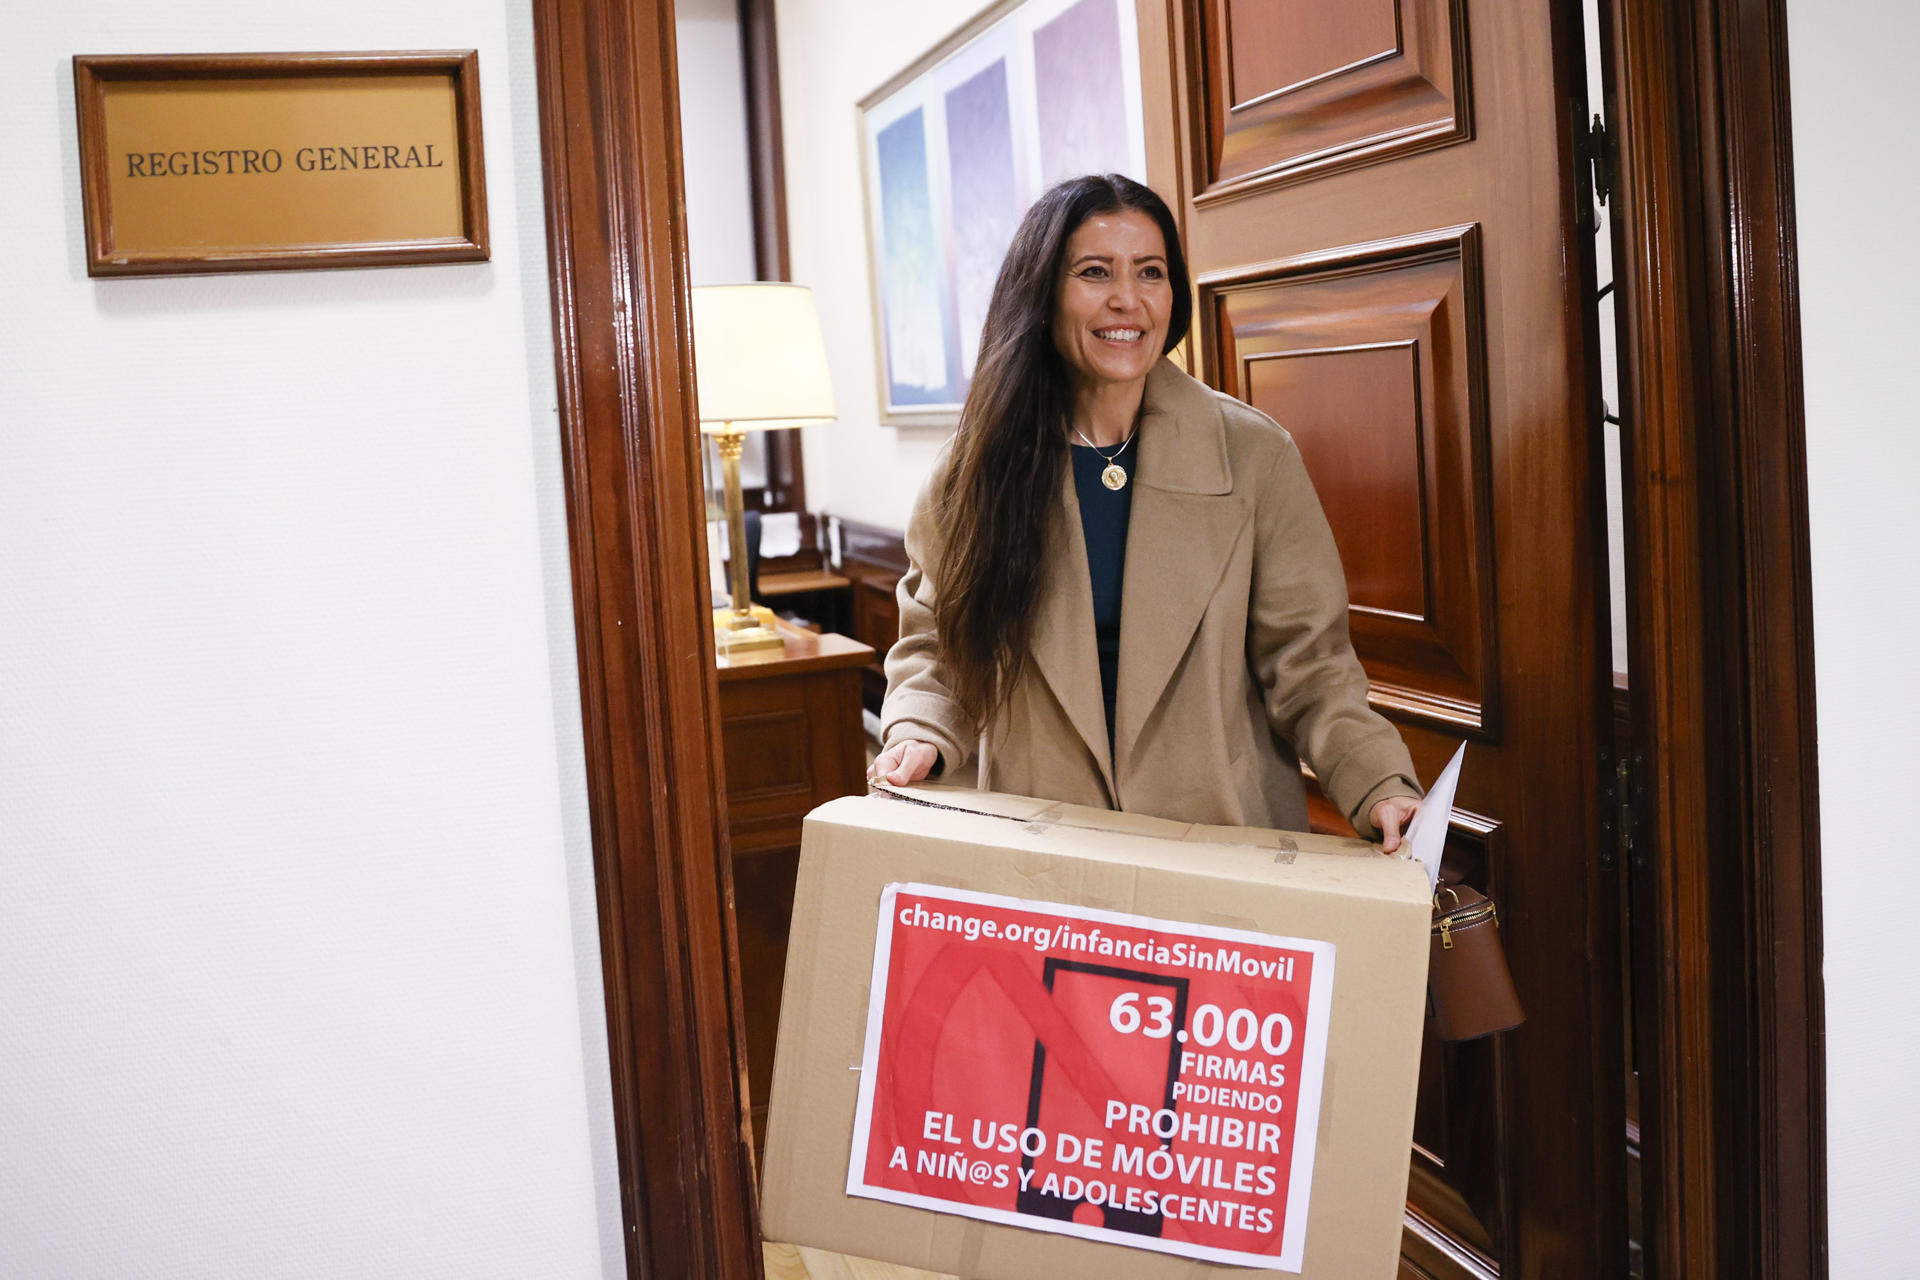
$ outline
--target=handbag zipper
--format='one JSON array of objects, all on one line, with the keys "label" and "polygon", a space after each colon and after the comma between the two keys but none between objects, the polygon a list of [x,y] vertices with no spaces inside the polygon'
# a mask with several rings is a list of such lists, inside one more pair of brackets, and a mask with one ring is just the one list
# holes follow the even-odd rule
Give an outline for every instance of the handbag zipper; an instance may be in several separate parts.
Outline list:
[{"label": "handbag zipper", "polygon": [[1452,933],[1455,926],[1464,927],[1478,923],[1492,916],[1497,927],[1497,910],[1493,902],[1488,901],[1480,906],[1471,909],[1467,912],[1458,916],[1449,915],[1440,917],[1438,925],[1444,949],[1453,949]]}]

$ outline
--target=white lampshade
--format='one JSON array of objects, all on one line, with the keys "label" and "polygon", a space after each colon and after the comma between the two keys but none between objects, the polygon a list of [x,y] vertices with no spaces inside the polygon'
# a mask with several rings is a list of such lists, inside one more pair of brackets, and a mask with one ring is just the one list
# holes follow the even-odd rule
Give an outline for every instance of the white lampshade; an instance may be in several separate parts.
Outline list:
[{"label": "white lampshade", "polygon": [[692,295],[699,416],[703,431],[780,429],[830,422],[837,418],[820,324],[809,288],[778,282],[694,287]]}]

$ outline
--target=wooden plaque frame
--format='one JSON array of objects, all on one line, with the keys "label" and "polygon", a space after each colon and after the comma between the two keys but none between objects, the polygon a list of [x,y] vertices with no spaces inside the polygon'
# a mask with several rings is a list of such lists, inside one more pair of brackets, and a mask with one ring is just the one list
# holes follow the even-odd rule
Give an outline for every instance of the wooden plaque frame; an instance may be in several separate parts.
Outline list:
[{"label": "wooden plaque frame", "polygon": [[[489,249],[477,50],[74,56],[73,63],[88,272],[92,277],[403,265],[487,260]],[[450,76],[454,84],[461,235],[289,244],[260,248],[157,251],[124,248],[117,243],[114,212],[109,195],[109,160],[105,100],[109,82],[202,82],[210,80],[320,79],[394,75]]]}]

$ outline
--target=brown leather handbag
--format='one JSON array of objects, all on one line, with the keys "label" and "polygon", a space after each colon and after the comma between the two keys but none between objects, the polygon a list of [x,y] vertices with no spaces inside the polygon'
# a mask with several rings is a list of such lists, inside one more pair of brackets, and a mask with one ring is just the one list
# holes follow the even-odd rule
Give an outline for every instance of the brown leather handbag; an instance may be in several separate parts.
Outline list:
[{"label": "brown leather handbag", "polygon": [[1469,886],[1442,882],[1435,893],[1430,947],[1429,1002],[1435,1030],[1442,1040],[1459,1041],[1475,1039],[1518,1026],[1525,1019],[1499,936],[1496,904]]}]

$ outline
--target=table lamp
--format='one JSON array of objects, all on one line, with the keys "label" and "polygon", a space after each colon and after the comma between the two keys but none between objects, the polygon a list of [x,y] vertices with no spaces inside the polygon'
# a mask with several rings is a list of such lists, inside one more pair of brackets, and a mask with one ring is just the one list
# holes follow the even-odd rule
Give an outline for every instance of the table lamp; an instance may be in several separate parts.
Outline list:
[{"label": "table lamp", "polygon": [[716,641],[726,651],[781,645],[772,610],[752,605],[748,579],[744,510],[739,467],[746,432],[791,428],[834,421],[836,413],[819,321],[809,288],[784,283],[696,286],[692,291],[697,390],[701,431],[713,437],[722,464],[729,538],[731,608],[715,610]]}]

